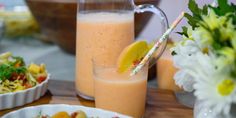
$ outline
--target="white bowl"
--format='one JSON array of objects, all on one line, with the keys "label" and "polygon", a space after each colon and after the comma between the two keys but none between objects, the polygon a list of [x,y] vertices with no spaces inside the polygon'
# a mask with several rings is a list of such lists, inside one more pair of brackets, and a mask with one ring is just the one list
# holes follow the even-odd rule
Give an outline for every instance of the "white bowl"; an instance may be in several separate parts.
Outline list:
[{"label": "white bowl", "polygon": [[36,100],[37,100],[46,93],[48,85],[48,82],[50,78],[50,77],[49,73],[48,76],[46,80],[41,83],[40,84],[28,89],[22,91],[9,93],[4,94],[0,94],[0,110],[8,109],[16,107],[25,105],[26,104],[30,103]]},{"label": "white bowl", "polygon": [[56,113],[61,111],[65,111],[69,113],[70,114],[79,110],[80,110],[84,111],[89,118],[131,118],[131,117],[117,113],[104,110],[95,108],[86,107],[82,106],[71,105],[57,104],[59,105],[54,104],[56,105],[45,105],[30,107],[21,109],[7,114],[2,117],[3,118],[35,118],[40,112],[44,115],[48,115],[51,116]]}]

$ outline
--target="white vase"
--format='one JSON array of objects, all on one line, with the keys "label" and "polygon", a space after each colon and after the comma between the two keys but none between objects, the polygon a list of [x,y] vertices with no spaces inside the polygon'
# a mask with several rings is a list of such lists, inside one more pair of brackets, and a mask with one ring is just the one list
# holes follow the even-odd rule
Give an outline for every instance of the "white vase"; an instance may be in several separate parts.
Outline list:
[{"label": "white vase", "polygon": [[175,96],[176,96],[178,102],[187,107],[192,108],[194,107],[195,101],[196,99],[193,93],[194,92],[177,91],[179,92],[175,92]]},{"label": "white vase", "polygon": [[231,107],[230,114],[225,115],[221,114],[217,114],[213,113],[211,109],[206,106],[201,100],[196,100],[194,107],[194,118],[236,118],[236,105],[232,105]]}]

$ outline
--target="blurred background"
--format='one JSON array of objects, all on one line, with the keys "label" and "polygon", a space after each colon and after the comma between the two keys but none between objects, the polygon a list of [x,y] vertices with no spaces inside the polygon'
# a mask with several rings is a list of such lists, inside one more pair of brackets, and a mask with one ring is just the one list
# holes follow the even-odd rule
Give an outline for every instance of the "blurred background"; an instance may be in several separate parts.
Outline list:
[{"label": "blurred background", "polygon": [[[76,22],[76,0],[0,0],[0,53],[11,51],[15,55],[19,55],[24,57],[27,63],[33,62],[38,63],[46,63],[48,70],[52,75],[52,79],[68,80],[73,81],[75,76],[74,77],[75,69],[75,59],[74,52],[75,54]],[[159,29],[160,25],[157,21],[159,20],[157,16],[148,13],[144,15],[135,15],[135,31],[137,39],[146,39],[151,40],[160,37],[160,33]],[[143,4],[145,3],[154,4],[162,9],[166,14],[170,23],[172,23],[179,14],[183,11],[187,11],[188,0],[135,0],[136,4]],[[177,33],[172,33],[170,36],[171,39],[175,41],[181,40],[181,37]],[[214,0],[196,0],[199,4],[212,3]],[[186,20],[183,20],[174,32],[181,31],[181,26],[186,25]],[[229,0],[235,4],[236,0]],[[153,79],[155,76],[155,70],[152,77]]]}]

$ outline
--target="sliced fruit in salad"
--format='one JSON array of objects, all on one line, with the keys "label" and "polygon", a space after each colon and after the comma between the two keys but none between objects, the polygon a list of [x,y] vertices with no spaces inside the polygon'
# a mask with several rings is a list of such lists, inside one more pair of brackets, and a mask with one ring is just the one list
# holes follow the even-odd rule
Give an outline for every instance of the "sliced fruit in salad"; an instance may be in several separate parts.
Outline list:
[{"label": "sliced fruit in salad", "polygon": [[35,118],[87,118],[87,116],[85,112],[81,110],[74,112],[69,115],[70,114],[65,111],[58,112],[52,116],[46,115],[42,115],[42,113],[41,113]]},{"label": "sliced fruit in salad", "polygon": [[11,52],[7,52],[0,55],[0,94],[10,93],[11,92],[15,92],[31,88],[45,81],[48,75],[46,69],[45,64],[38,65],[33,63],[28,66],[26,66],[26,65],[23,58],[21,57],[19,57],[13,56]]}]

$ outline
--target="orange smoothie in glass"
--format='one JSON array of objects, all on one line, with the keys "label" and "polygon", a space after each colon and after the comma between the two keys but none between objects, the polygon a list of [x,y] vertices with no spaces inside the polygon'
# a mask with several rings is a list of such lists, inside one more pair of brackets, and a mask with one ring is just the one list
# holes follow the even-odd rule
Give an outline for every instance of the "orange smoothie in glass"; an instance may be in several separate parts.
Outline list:
[{"label": "orange smoothie in glass", "polygon": [[95,107],[100,108],[113,111],[131,116],[135,118],[140,118],[144,115],[145,109],[145,105],[147,86],[147,79],[148,67],[144,67],[137,75],[130,77],[128,72],[123,74],[117,73],[116,68],[105,68],[95,69],[94,77],[95,81]]},{"label": "orange smoothie in glass", "polygon": [[174,68],[172,56],[170,50],[167,48],[163,54],[157,62],[157,80],[158,88],[163,89],[165,89],[174,91],[178,91],[181,89],[175,84],[174,77],[175,74],[177,70],[175,67]]},{"label": "orange smoothie in glass", "polygon": [[99,54],[103,55],[103,59],[102,64],[110,65],[114,65],[119,55],[123,49],[134,41],[134,16],[132,12],[113,13],[111,12],[94,12],[92,13],[79,13],[77,20],[77,37],[76,44],[77,42],[76,53],[76,90],[80,95],[85,96],[94,97],[94,86],[92,72],[92,65],[91,61],[93,56]]}]

